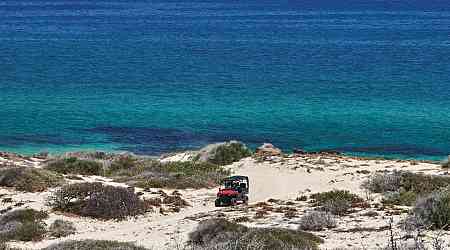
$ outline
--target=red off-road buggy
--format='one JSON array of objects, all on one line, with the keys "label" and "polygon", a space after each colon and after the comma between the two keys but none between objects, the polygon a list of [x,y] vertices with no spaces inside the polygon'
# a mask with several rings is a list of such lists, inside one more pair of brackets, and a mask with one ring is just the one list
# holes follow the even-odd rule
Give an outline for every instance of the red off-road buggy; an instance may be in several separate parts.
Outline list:
[{"label": "red off-road buggy", "polygon": [[249,182],[249,178],[246,176],[232,176],[224,179],[223,184],[224,188],[220,188],[217,194],[217,198],[215,201],[215,207],[228,206],[233,206],[239,204],[248,204]]}]

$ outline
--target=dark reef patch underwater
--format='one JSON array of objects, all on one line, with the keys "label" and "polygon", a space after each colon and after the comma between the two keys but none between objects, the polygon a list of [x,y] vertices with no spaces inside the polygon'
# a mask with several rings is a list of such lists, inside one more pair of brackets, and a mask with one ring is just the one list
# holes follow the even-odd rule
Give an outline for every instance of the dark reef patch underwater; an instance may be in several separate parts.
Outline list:
[{"label": "dark reef patch underwater", "polygon": [[136,1],[127,0],[85,1],[4,0],[0,5],[0,150],[28,153],[43,151],[57,152],[92,149],[105,150],[127,150],[142,154],[152,154],[200,147],[208,143],[232,139],[240,140],[253,147],[266,141],[284,149],[303,148],[307,150],[335,149],[358,155],[373,155],[404,158],[441,159],[450,153],[450,6],[447,1],[429,0],[395,1],[352,0],[345,3],[330,0],[308,1],[240,1],[210,0]]}]

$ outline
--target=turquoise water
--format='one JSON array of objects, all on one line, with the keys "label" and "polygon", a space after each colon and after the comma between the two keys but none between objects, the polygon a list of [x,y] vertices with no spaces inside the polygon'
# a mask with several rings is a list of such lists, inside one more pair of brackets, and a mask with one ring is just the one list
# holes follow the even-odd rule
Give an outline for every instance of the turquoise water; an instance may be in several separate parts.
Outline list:
[{"label": "turquoise water", "polygon": [[130,1],[7,0],[0,3],[0,150],[28,153],[44,151],[59,152],[85,149],[126,150],[142,154],[153,154],[199,147],[207,143],[232,139],[241,140],[253,146],[268,141],[284,149],[303,148],[310,150],[334,149],[353,154],[414,158],[440,159],[450,152],[450,4],[445,1],[348,1],[344,4],[333,1],[180,1]]}]

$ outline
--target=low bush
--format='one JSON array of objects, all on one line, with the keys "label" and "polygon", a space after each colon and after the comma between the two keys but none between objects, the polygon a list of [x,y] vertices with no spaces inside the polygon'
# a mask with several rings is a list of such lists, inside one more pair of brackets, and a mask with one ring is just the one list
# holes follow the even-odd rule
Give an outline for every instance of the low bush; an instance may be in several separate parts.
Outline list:
[{"label": "low bush", "polygon": [[0,217],[0,238],[7,240],[33,241],[42,239],[46,232],[46,225],[44,219],[48,218],[48,214],[46,212],[29,209],[20,209],[18,210],[14,210],[7,213]]},{"label": "low bush", "polygon": [[313,211],[308,213],[302,217],[301,218],[299,225],[299,229],[307,231],[320,231],[326,228],[332,228],[336,227],[336,221],[334,217],[331,213],[320,211]]},{"label": "low bush", "polygon": [[391,192],[385,193],[383,198],[382,201],[383,204],[394,205],[412,205],[416,202],[417,196],[417,194],[411,191],[404,191],[400,192]]},{"label": "low bush", "polygon": [[198,227],[192,232],[189,235],[190,242],[194,245],[203,247],[206,249],[257,249],[265,250],[280,249],[318,249],[318,244],[323,243],[322,239],[309,233],[298,231],[285,229],[265,228],[250,228],[222,219],[211,219],[199,223]]},{"label": "low bush", "polygon": [[99,183],[78,183],[66,185],[57,190],[49,197],[48,204],[56,210],[73,213],[83,216],[104,219],[124,219],[129,216],[133,216],[145,213],[149,209],[144,201],[143,201],[132,191],[126,188],[106,185]]},{"label": "low bush", "polygon": [[79,159],[75,157],[59,159],[49,162],[45,167],[46,169],[54,171],[63,174],[71,174],[92,175],[103,175],[104,173],[102,164],[96,161]]},{"label": "low bush", "polygon": [[398,205],[413,205],[418,197],[426,196],[434,192],[450,185],[450,177],[446,176],[427,175],[419,173],[415,173],[403,171],[393,171],[395,172],[374,175],[367,181],[361,187],[376,193],[384,193],[385,195],[383,202],[386,203]]},{"label": "low bush", "polygon": [[377,173],[373,175],[366,181],[362,184],[363,188],[372,192],[375,193],[394,192],[399,190],[400,189],[401,181],[401,172],[397,171],[393,171],[395,172],[387,173]]},{"label": "low bush", "polygon": [[403,172],[402,174],[401,187],[401,191],[410,191],[415,193],[419,195],[426,195],[431,193],[442,188],[446,187],[450,185],[450,177],[446,176],[427,175],[419,173],[420,174],[409,172]]},{"label": "low bush", "polygon": [[360,204],[364,203],[364,200],[357,195],[353,194],[346,190],[335,190],[331,191],[313,194],[309,197],[314,200],[314,206],[321,206],[323,210],[331,213],[337,215],[342,215],[348,213],[350,208],[358,206]]},{"label": "low bush", "polygon": [[56,220],[50,225],[48,230],[51,237],[52,236],[58,238],[67,236],[75,233],[76,231],[76,229],[73,223],[71,222],[58,219],[59,220]]},{"label": "low bush", "polygon": [[82,240],[74,241],[66,241],[59,243],[54,244],[40,250],[149,250],[145,248],[134,245],[136,244],[130,243],[113,241],[95,240]]},{"label": "low bush", "polygon": [[200,151],[198,158],[205,161],[222,166],[227,165],[240,160],[240,159],[251,156],[251,151],[242,143],[234,141],[229,142],[210,145],[201,150]]},{"label": "low bush", "polygon": [[62,183],[63,178],[58,174],[51,171],[46,170],[37,168],[29,167],[16,167],[12,168],[0,169],[0,186],[9,187],[13,187],[19,191],[34,192],[41,192],[51,187],[54,187]]},{"label": "low bush", "polygon": [[450,189],[444,189],[442,190],[436,191],[427,196],[423,198],[419,198],[413,210],[413,214],[412,215],[416,221],[416,223],[433,229],[450,229]]}]

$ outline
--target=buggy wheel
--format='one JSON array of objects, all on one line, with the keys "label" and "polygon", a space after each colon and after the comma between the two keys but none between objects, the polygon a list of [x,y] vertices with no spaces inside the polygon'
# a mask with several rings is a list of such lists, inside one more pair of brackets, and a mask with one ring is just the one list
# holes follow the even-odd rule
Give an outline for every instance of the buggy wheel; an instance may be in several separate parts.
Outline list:
[{"label": "buggy wheel", "polygon": [[230,201],[230,205],[232,206],[236,206],[237,204],[237,199],[236,198],[232,198]]},{"label": "buggy wheel", "polygon": [[220,200],[221,199],[216,199],[215,202],[215,207],[221,207],[222,203]]},{"label": "buggy wheel", "polygon": [[244,199],[244,204],[247,205],[248,205],[249,200],[248,196],[245,196]]}]

